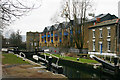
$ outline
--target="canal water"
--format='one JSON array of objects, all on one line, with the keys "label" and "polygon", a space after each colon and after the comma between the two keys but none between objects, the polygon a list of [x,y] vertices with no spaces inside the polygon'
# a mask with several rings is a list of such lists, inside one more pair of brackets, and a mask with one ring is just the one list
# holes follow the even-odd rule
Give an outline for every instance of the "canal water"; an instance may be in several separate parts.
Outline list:
[{"label": "canal water", "polygon": [[[63,75],[64,75],[70,79],[72,78],[79,78],[82,79],[82,78],[89,78],[89,79],[92,79],[93,78],[93,79],[97,79],[97,80],[109,80],[110,79],[110,80],[116,80],[114,76],[111,75],[108,75],[108,74],[104,73],[101,71],[100,67],[99,69],[94,69],[93,67],[92,69],[88,69],[89,68],[89,64],[88,67],[84,67],[84,66],[82,66],[82,63],[81,66],[78,66],[78,67],[76,65],[74,66],[74,64],[71,63],[71,64],[70,63],[64,63],[64,61],[63,61],[59,63],[59,66],[62,66],[63,67]],[[51,71],[57,73],[57,71]],[[34,61],[34,59],[31,58],[31,60],[33,60]],[[71,67],[70,65],[72,65]],[[70,65],[67,64],[70,64]],[[35,61],[36,62],[36,61]],[[55,62],[56,62],[56,61]],[[51,70],[52,70],[52,69]]]},{"label": "canal water", "polygon": [[110,75],[108,75],[99,70],[94,71],[90,70],[81,69],[74,67],[67,66],[65,65],[60,65],[63,66],[63,75],[64,75],[69,78],[82,78],[80,79],[85,78],[89,78],[93,79],[91,78],[96,79],[100,79],[98,80],[107,79],[111,79],[114,77]]}]

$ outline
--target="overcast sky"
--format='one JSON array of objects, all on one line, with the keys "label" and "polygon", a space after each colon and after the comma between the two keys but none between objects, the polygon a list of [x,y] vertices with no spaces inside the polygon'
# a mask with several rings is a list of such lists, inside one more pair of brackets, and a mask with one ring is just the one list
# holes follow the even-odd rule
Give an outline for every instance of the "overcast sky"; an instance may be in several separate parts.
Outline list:
[{"label": "overcast sky", "polygon": [[[22,19],[16,21],[9,26],[8,26],[6,30],[13,29],[14,31],[18,30],[18,29],[22,31],[22,33],[20,34],[25,35],[27,34],[25,33],[29,31],[36,32],[34,31],[42,32],[45,27],[50,26],[53,24],[50,19],[51,19],[60,8],[61,3],[60,5],[61,0],[42,0],[42,3],[40,8],[32,11],[32,12],[27,15],[29,16],[25,16],[21,18]],[[106,14],[108,13],[113,14],[117,16],[118,16],[118,1],[120,1],[120,0],[93,0],[94,6],[93,5],[94,10],[92,11],[96,14],[94,15],[102,14],[100,13]],[[8,31],[5,33],[4,34],[8,33],[6,34],[9,34]]]}]

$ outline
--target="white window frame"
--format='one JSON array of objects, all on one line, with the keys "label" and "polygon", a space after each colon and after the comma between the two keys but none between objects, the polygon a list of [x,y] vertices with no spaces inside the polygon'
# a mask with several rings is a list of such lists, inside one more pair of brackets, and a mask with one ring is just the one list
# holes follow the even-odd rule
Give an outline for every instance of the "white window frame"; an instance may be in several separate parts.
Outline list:
[{"label": "white window frame", "polygon": [[111,41],[107,41],[107,49],[109,53],[111,49]]},{"label": "white window frame", "polygon": [[71,31],[71,27],[70,25],[70,29]]},{"label": "white window frame", "polygon": [[35,41],[34,46],[37,46],[37,43]]},{"label": "white window frame", "polygon": [[107,37],[111,37],[111,32],[110,27],[107,27],[108,33],[107,32]]},{"label": "white window frame", "polygon": [[31,43],[30,43],[32,47],[33,45],[32,41]]},{"label": "white window frame", "polygon": [[95,38],[95,29],[92,29],[93,33],[93,38]]},{"label": "white window frame", "polygon": [[93,51],[95,51],[95,40],[93,40]]},{"label": "white window frame", "polygon": [[95,38],[95,31],[93,31],[93,38]]},{"label": "white window frame", "polygon": [[100,38],[104,37],[102,35],[103,30],[102,32],[102,28],[99,29],[100,33]]},{"label": "white window frame", "polygon": [[101,44],[103,49],[103,44],[100,40],[99,45],[99,50],[101,53]]},{"label": "white window frame", "polygon": [[[107,48],[108,52],[110,52],[111,44],[111,40],[109,39],[107,39]],[[109,45],[109,41],[110,43],[110,48]]]}]

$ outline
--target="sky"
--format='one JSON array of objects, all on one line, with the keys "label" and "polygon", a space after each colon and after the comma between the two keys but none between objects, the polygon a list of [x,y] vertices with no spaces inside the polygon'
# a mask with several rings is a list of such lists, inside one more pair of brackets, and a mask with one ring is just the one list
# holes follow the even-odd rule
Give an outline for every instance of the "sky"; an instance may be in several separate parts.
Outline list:
[{"label": "sky", "polygon": [[[5,29],[3,34],[7,37],[11,34],[9,33],[14,30],[15,31],[17,31],[19,29],[21,32],[22,30],[21,35],[26,35],[26,32],[32,31],[33,32],[42,32],[45,27],[50,26],[54,24],[56,24],[52,22],[51,19],[56,13],[60,8],[61,6],[61,0],[42,0],[41,5],[42,6],[37,9],[31,11],[33,12],[28,13],[27,16],[24,16],[18,20],[17,20]],[[110,13],[110,14],[118,16],[118,1],[120,1],[120,0],[95,0],[91,1],[93,2],[93,7],[92,11],[89,11],[93,13],[94,11],[95,15],[104,14]]]}]

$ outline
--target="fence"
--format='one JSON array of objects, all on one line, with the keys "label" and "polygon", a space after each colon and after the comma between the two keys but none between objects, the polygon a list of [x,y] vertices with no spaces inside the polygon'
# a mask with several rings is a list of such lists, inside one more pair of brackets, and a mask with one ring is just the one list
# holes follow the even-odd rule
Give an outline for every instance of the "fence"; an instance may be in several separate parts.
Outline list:
[{"label": "fence", "polygon": [[41,49],[45,50],[43,49],[49,49],[49,52],[53,54],[58,53],[56,54],[65,53],[74,53],[78,54],[82,53],[87,54],[88,53],[88,49],[82,49],[80,53],[80,49],[72,48],[60,48],[48,47],[44,47]]}]

